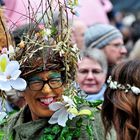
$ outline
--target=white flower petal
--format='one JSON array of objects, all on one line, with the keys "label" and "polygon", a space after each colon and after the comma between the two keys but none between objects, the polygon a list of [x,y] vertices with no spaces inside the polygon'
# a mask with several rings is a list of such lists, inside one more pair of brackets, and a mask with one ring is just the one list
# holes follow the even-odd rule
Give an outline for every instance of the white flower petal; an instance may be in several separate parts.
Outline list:
[{"label": "white flower petal", "polygon": [[15,80],[10,80],[10,83],[11,85],[14,89],[22,91],[26,89],[27,84],[25,80],[21,78],[19,78]]},{"label": "white flower petal", "polygon": [[9,81],[4,82],[0,81],[0,83],[1,87],[0,85],[1,90],[8,91],[10,91],[12,89]]},{"label": "white flower petal", "polygon": [[64,106],[62,102],[54,102],[50,104],[49,107],[50,110],[55,111],[63,107]]},{"label": "white flower petal", "polygon": [[62,108],[59,110],[55,112],[54,113],[48,122],[51,124],[59,123],[58,122],[58,116],[63,112],[64,108],[65,107]]},{"label": "white flower petal", "polygon": [[7,75],[11,75],[11,73],[12,73],[20,68],[19,63],[16,61],[10,61],[7,65],[5,73]]},{"label": "white flower petal", "polygon": [[66,102],[68,104],[70,105],[68,106],[74,106],[72,105],[76,106],[75,105],[72,99],[67,96],[63,96],[65,95],[61,96],[63,97],[65,103]]},{"label": "white flower petal", "polygon": [[132,86],[131,88],[132,92],[136,94],[137,96],[140,92],[140,89],[138,87]]},{"label": "white flower petal", "polygon": [[5,75],[0,75],[0,81],[7,81],[8,80]]},{"label": "white flower petal", "polygon": [[68,119],[68,112],[66,110],[62,110],[64,111],[58,116],[58,124],[64,127],[66,126],[66,123]]},{"label": "white flower petal", "polygon": [[69,119],[72,120],[72,118],[76,117],[77,116],[71,113],[69,113]]},{"label": "white flower petal", "polygon": [[21,71],[20,70],[16,70],[12,73],[11,74],[11,78],[12,80],[16,80],[19,76],[21,73]]},{"label": "white flower petal", "polygon": [[0,112],[0,123],[7,115],[5,112]]},{"label": "white flower petal", "polygon": [[63,98],[66,103],[68,99],[68,97],[67,96],[62,95],[62,99]]},{"label": "white flower petal", "polygon": [[49,121],[47,122],[51,124],[56,124],[58,119],[59,118],[51,117]]},{"label": "white flower petal", "polygon": [[16,52],[14,51],[14,47],[11,45],[9,45],[8,49],[9,47],[9,54]]}]

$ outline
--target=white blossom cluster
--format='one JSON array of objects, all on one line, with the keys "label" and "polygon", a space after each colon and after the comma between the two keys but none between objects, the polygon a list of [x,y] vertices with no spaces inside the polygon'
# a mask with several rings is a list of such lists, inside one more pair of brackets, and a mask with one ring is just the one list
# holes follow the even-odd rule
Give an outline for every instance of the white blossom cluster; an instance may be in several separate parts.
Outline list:
[{"label": "white blossom cluster", "polygon": [[113,81],[111,76],[110,75],[107,81],[108,85],[110,88],[115,90],[116,89],[124,90],[127,94],[128,91],[132,91],[134,94],[139,95],[140,93],[140,88],[136,87],[137,86],[132,86],[129,84],[128,84],[125,86],[121,84],[120,85],[117,81]]}]

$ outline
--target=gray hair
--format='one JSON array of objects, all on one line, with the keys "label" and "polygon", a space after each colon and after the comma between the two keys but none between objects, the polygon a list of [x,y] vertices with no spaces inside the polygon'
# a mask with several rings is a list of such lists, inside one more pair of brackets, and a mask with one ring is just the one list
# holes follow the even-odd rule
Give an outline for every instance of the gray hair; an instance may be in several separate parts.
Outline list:
[{"label": "gray hair", "polygon": [[100,64],[102,68],[104,73],[107,74],[108,69],[108,65],[106,56],[102,50],[95,48],[87,48],[83,49],[80,53],[81,58],[87,57],[91,59],[95,60]]}]

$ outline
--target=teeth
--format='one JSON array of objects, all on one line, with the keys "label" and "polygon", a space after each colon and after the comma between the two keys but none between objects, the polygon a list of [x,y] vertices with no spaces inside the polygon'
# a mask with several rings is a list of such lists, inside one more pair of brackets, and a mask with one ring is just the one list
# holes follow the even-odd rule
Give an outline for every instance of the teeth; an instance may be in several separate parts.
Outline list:
[{"label": "teeth", "polygon": [[46,99],[40,99],[41,102],[45,104],[48,104],[52,102],[53,100],[53,98],[50,98]]}]

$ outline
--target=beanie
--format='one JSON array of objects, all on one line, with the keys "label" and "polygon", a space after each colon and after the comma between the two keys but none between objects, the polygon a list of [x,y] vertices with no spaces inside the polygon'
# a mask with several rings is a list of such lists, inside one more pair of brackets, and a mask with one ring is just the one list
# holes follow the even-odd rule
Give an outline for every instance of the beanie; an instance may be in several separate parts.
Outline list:
[{"label": "beanie", "polygon": [[123,37],[120,31],[115,27],[111,25],[107,24],[95,24],[91,26],[86,30],[84,37],[85,43],[86,48],[87,47],[89,47],[94,48],[92,47],[98,48],[100,49],[104,47],[108,44],[113,40],[119,38],[123,38]]}]

